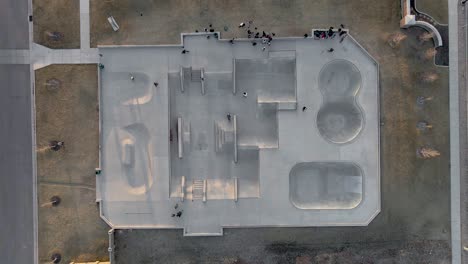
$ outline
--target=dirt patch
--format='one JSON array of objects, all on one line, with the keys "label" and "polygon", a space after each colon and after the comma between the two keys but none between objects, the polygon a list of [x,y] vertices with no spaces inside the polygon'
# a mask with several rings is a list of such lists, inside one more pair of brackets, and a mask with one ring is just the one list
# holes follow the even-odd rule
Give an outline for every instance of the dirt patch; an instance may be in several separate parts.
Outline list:
[{"label": "dirt patch", "polygon": [[[107,231],[109,227],[101,220],[96,202],[95,179],[94,170],[98,165],[98,136],[97,65],[53,65],[36,71],[35,79],[36,120],[38,192],[39,258],[41,262],[48,262],[52,253],[59,252],[62,256],[62,262],[107,260],[108,256],[107,248],[108,242]],[[50,141],[64,141],[64,146],[57,151],[50,150]],[[49,202],[52,196],[60,196],[60,202],[56,207]],[[59,80],[51,83],[60,85],[50,85],[50,80]]]},{"label": "dirt patch", "polygon": [[55,49],[75,49],[80,48],[80,11],[79,0],[62,1],[48,0],[33,0],[33,14],[34,42],[47,47]]},{"label": "dirt patch", "polygon": [[[172,1],[158,0],[149,1],[135,0],[110,0],[106,1],[90,0],[91,46],[110,44],[116,45],[125,44],[169,44],[180,43],[180,32],[202,31],[211,24],[216,31],[220,31],[223,38],[246,37],[238,27],[239,23],[251,20],[258,29],[276,33],[276,36],[301,36],[306,33],[310,33],[312,27],[321,28],[343,23],[352,28],[377,20],[388,21],[393,14],[392,12],[374,12],[377,10],[399,8],[399,2],[390,3],[390,1],[339,1],[322,0],[316,1],[302,0],[228,1],[206,0],[197,1],[189,0],[176,0]],[[120,27],[119,31],[114,32],[106,19],[110,14],[115,18]],[[349,12],[366,13],[365,19],[360,15],[353,16]]]},{"label": "dirt patch", "polygon": [[[193,239],[184,237],[180,234],[174,235],[172,231],[140,230],[120,230],[116,232],[116,240],[118,245],[116,249],[116,263],[129,263],[133,261],[137,263],[191,263],[256,264],[281,264],[285,263],[300,264],[369,263],[377,263],[381,264],[400,263],[410,264],[415,263],[450,263],[450,247],[447,241],[432,240],[398,241],[354,243],[350,244],[344,243],[321,243],[322,239],[320,235],[314,238],[316,243],[276,243],[269,245],[265,243],[275,233],[270,229],[264,229],[261,235],[254,229],[250,229],[258,236],[253,236],[249,239],[243,239],[235,233],[230,232],[222,238],[201,238]],[[137,247],[133,245],[142,245],[149,242],[147,247]],[[179,238],[179,243],[175,242],[173,238]],[[290,240],[295,238],[291,235]]]}]

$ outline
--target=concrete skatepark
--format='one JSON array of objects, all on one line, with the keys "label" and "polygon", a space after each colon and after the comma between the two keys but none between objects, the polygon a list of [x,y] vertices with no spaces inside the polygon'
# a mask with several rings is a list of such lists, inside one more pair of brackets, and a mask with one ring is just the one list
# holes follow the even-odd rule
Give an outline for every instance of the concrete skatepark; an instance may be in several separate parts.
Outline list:
[{"label": "concrete skatepark", "polygon": [[[206,33],[182,34],[182,45],[166,46],[99,46],[100,61],[104,66],[100,73],[101,174],[97,175],[97,197],[103,219],[114,228],[183,228],[185,235],[221,235],[224,227],[299,226],[354,226],[367,225],[380,211],[378,64],[350,35],[341,44],[339,38],[320,40],[309,38],[276,38],[264,52],[261,45],[252,46],[250,39],[236,39],[233,44],[213,36],[207,40]],[[182,212],[181,217],[172,217],[176,212]],[[182,55],[183,48],[190,52]]]},{"label": "concrete skatepark", "polygon": [[[283,243],[287,249],[285,254],[285,249],[278,250],[278,256],[289,255],[300,250],[301,255],[308,254],[302,249],[304,246],[312,248],[310,254],[312,256],[319,254],[315,248],[342,243],[346,245],[353,244],[359,247],[373,248],[372,255],[375,249],[371,242],[377,238],[379,245],[388,241],[397,241],[401,238],[420,239],[443,239],[448,241],[451,236],[453,251],[452,256],[455,262],[460,253],[460,237],[459,222],[456,221],[457,211],[459,211],[457,191],[460,187],[457,160],[458,144],[462,145],[463,141],[457,142],[457,115],[450,122],[450,156],[443,148],[444,158],[442,162],[434,161],[426,162],[426,172],[419,162],[415,163],[403,153],[405,152],[403,145],[407,146],[411,155],[414,154],[414,140],[421,140],[421,136],[415,137],[411,134],[400,133],[403,128],[395,129],[395,124],[408,124],[412,128],[414,123],[411,106],[413,102],[414,93],[425,92],[435,92],[438,87],[447,88],[445,73],[444,69],[434,68],[441,73],[442,82],[437,82],[430,87],[420,88],[414,78],[409,78],[396,69],[402,59],[406,62],[403,66],[413,63],[418,60],[411,45],[404,45],[401,49],[394,51],[385,48],[385,39],[379,41],[381,37],[380,32],[390,33],[397,28],[400,6],[393,1],[383,1],[378,4],[370,3],[358,3],[363,1],[356,1],[345,4],[336,9],[336,3],[321,1],[312,3],[305,1],[292,1],[288,6],[284,6],[282,1],[261,2],[261,9],[254,5],[251,12],[240,5],[234,5],[232,9],[226,10],[222,4],[210,4],[199,9],[196,1],[184,3],[179,6],[169,8],[159,5],[148,6],[146,1],[131,2],[132,6],[145,11],[145,15],[139,19],[134,19],[135,13],[128,5],[96,4],[101,2],[81,0],[79,13],[75,5],[65,4],[80,17],[80,21],[67,18],[71,12],[60,12],[61,16],[55,16],[49,20],[41,19],[40,13],[47,14],[54,13],[54,5],[60,6],[59,2],[48,2],[53,4],[47,6],[48,1],[35,1],[34,13],[30,6],[26,12],[16,6],[7,12],[14,14],[19,13],[15,20],[22,21],[20,29],[30,27],[30,32],[34,23],[34,36],[44,35],[43,30],[35,30],[40,27],[45,28],[57,25],[62,32],[66,32],[67,36],[73,35],[78,36],[74,41],[80,42],[81,35],[81,50],[46,50],[47,54],[43,53],[36,53],[37,45],[31,42],[31,49],[17,42],[27,43],[29,39],[16,34],[21,38],[15,38],[16,45],[10,45],[5,41],[3,48],[10,49],[2,51],[2,63],[11,64],[26,64],[31,63],[31,90],[33,97],[37,97],[35,94],[41,82],[34,78],[34,69],[48,65],[44,63],[39,63],[39,56],[43,56],[51,60],[47,63],[69,64],[84,63],[97,63],[100,59],[95,45],[108,44],[143,44],[178,43],[179,37],[179,32],[187,32],[202,28],[212,22],[216,27],[226,25],[235,25],[227,33],[223,33],[223,37],[229,38],[239,36],[238,32],[234,29],[237,21],[242,21],[247,17],[252,17],[267,30],[273,30],[279,36],[299,36],[308,30],[307,25],[335,25],[343,23],[352,28],[353,34],[381,64],[380,74],[381,96],[381,147],[382,171],[382,200],[381,204],[382,210],[369,227],[319,228],[253,228],[225,229],[224,237],[214,238],[197,238],[197,242],[190,238],[181,240],[182,231],[178,230],[116,230],[116,246],[119,250],[117,256],[122,263],[132,262],[148,262],[151,256],[149,252],[160,262],[164,262],[164,253],[167,257],[167,263],[173,263],[176,256],[184,255],[186,260],[194,260],[198,262],[203,262],[199,252],[204,252],[206,259],[212,260],[214,253],[219,255],[220,262],[237,252],[247,252],[238,255],[241,263],[243,259],[250,263],[253,254],[248,252],[255,252],[256,259],[266,259],[265,255],[270,257],[270,263],[274,263],[269,244],[278,247],[276,243]],[[4,251],[7,260],[21,262],[17,257],[32,259],[28,262],[38,262],[38,249],[39,253],[39,260],[48,260],[51,249],[63,251],[63,255],[67,256],[63,261],[76,260],[77,254],[92,252],[93,256],[88,259],[104,259],[102,253],[94,254],[93,249],[89,250],[79,245],[85,243],[90,244],[85,238],[92,236],[97,237],[101,235],[92,235],[87,230],[93,230],[93,234],[98,233],[106,234],[107,226],[105,226],[98,232],[92,226],[86,225],[84,219],[95,219],[95,216],[82,209],[87,203],[97,210],[93,202],[95,198],[94,192],[85,199],[75,197],[81,186],[74,186],[73,188],[57,186],[47,188],[66,192],[64,199],[72,202],[78,210],[71,210],[76,214],[72,226],[68,220],[60,221],[67,229],[62,228],[58,225],[51,225],[36,209],[32,210],[38,204],[37,200],[41,201],[41,196],[47,199],[48,192],[39,190],[39,196],[35,193],[36,185],[44,187],[46,183],[41,183],[41,178],[36,182],[35,172],[36,167],[33,161],[32,167],[34,177],[29,177],[30,173],[18,175],[14,173],[6,173],[11,176],[5,179],[7,188],[6,199],[16,201],[16,206],[12,207],[12,203],[8,202],[4,203],[8,212],[14,212],[13,217],[5,217],[7,226],[22,227],[26,226],[30,228],[22,228],[21,236],[17,235],[9,239],[11,246]],[[304,180],[294,181],[295,176],[311,179],[319,178],[327,174],[312,168],[321,161],[311,161],[308,157],[307,161],[295,164],[287,176],[289,180],[289,194],[301,194],[288,197],[294,206],[306,208],[319,207],[321,202],[310,202],[315,197],[306,197],[313,186],[319,186],[320,182],[309,181],[311,185],[297,183],[303,183]],[[458,98],[452,94],[458,87],[451,81],[456,78],[454,72],[464,73],[462,66],[458,72],[457,63],[453,58],[460,53],[460,62],[464,61],[462,49],[463,45],[457,50],[457,39],[463,40],[462,34],[457,37],[457,30],[452,30],[458,17],[462,20],[458,25],[462,24],[466,21],[463,15],[457,15],[457,6],[461,14],[466,12],[456,1],[451,1],[452,8],[450,16],[451,24],[451,35],[455,37],[450,40],[451,61],[450,74],[450,98]],[[442,99],[433,107],[442,113],[433,116],[433,120],[441,120],[434,131],[434,146],[445,146],[449,142],[447,138],[448,129],[436,129],[448,125],[445,121],[447,96],[442,92],[437,92],[435,96]],[[451,159],[450,168],[453,176],[449,182],[452,186],[451,208],[447,209],[447,180],[441,178],[436,185],[433,178],[447,174],[446,170],[438,169],[441,167],[445,168],[445,161],[449,155]],[[118,34],[106,28],[107,24],[103,22],[109,13],[116,15],[127,27]],[[27,189],[33,186],[33,202],[27,197],[23,197],[25,192],[18,192],[11,188],[15,182],[20,183]],[[89,174],[96,166],[96,161],[89,163],[81,162],[80,174]],[[89,30],[91,30],[91,44],[93,60],[83,62],[83,50],[89,49]],[[19,110],[5,108],[5,121],[16,120],[14,115],[10,114],[26,109],[23,104]],[[144,177],[128,177],[128,183],[134,187],[141,187]],[[32,118],[33,140],[33,153],[35,153],[35,108],[33,100],[29,106],[33,108]],[[125,155],[119,157],[127,167],[131,168],[132,160],[137,155]],[[81,34],[73,34],[76,30],[72,30],[68,27],[61,27],[67,20],[69,24],[80,24]],[[402,30],[410,41],[416,36],[420,35],[421,31],[411,30]],[[92,145],[96,149],[89,148],[84,151],[80,148],[81,153],[97,153],[97,143],[88,141],[88,145]],[[349,16],[348,14],[358,13],[370,9],[374,11],[366,14],[366,19],[362,20],[359,16]],[[132,142],[125,142],[120,147],[127,153],[132,153]],[[421,250],[422,247],[416,247],[416,251],[430,259],[437,259],[433,251],[431,255],[427,256],[427,251]],[[428,66],[410,67],[414,72],[435,70]],[[81,81],[90,75],[83,75],[81,71],[74,68],[72,76],[80,76]],[[455,113],[458,108],[455,100],[450,100],[450,114]],[[52,239],[57,231],[66,243],[58,243]],[[60,181],[68,181],[73,180],[68,173],[61,173]],[[335,117],[330,120],[337,120],[332,127],[340,127],[342,118]],[[30,224],[31,218],[45,222],[46,226],[39,221],[39,239],[38,236],[38,223]],[[24,241],[29,241],[32,246],[14,247]],[[358,142],[362,135],[359,131],[356,137],[349,142]],[[184,120],[183,124],[192,124],[194,116]],[[34,21],[27,24],[27,15],[34,15]],[[187,186],[185,205],[191,194],[190,190]],[[95,248],[101,252],[106,251],[105,244]],[[351,202],[350,207],[360,202],[359,196]],[[419,9],[429,14],[435,14],[432,9]],[[406,174],[411,177],[410,183],[401,178]],[[418,189],[415,194],[408,195],[405,191]],[[292,237],[297,247],[292,248],[289,244]],[[74,112],[82,108],[68,107],[70,112]],[[247,201],[254,198],[244,198],[240,197],[238,202]],[[342,254],[349,260],[349,253],[346,249]],[[28,140],[19,140],[27,145],[23,149],[28,150]],[[363,128],[368,126],[367,120],[363,117]],[[362,108],[362,104],[357,96],[357,107]],[[38,115],[38,123],[44,123],[45,120]],[[17,145],[18,140],[12,140],[9,145]],[[452,216],[452,223],[446,219],[451,212]],[[59,216],[63,216],[63,210],[69,208],[60,208]],[[357,250],[353,250],[360,258],[363,254]],[[10,160],[17,160],[14,154],[4,163]],[[212,193],[206,203],[212,201],[214,197]],[[66,42],[55,48],[65,48]],[[411,89],[405,90],[405,80]],[[67,141],[67,147],[72,146],[68,143],[80,143],[72,141]],[[70,68],[74,65],[63,65],[63,68]],[[89,129],[91,135],[98,129]],[[433,198],[433,202],[428,202],[427,196]],[[358,164],[353,162],[341,161],[347,164]],[[432,1],[433,9],[439,6]],[[127,72],[125,72],[124,81],[128,80]],[[226,121],[226,117],[221,115],[221,121]],[[55,159],[48,159],[48,163],[57,161]],[[297,105],[298,113],[303,105]],[[384,261],[382,255],[375,258]],[[174,21],[169,18],[171,17],[180,17]],[[95,104],[92,108],[97,117]],[[90,5],[92,10],[82,8]],[[90,27],[89,17],[94,21]],[[69,234],[73,235],[73,239],[67,239]],[[289,262],[283,258],[279,263]],[[95,177],[90,177],[93,186]],[[30,215],[21,214],[30,210]],[[392,232],[399,235],[388,235],[388,232]],[[460,98],[464,97],[461,89],[460,89]],[[279,144],[277,151],[281,149],[283,144]],[[25,167],[24,164],[9,163]],[[64,76],[62,80],[73,79]],[[295,256],[287,258],[292,262]],[[347,205],[340,204],[336,207],[344,207]],[[94,119],[92,115],[86,115],[90,119]],[[74,165],[73,161],[64,165]],[[189,184],[193,184],[193,180],[188,179]],[[265,244],[265,252],[260,249]],[[43,9],[42,12],[36,12],[36,9]],[[195,15],[186,11],[191,9]],[[262,17],[255,15],[259,13],[263,13]],[[228,17],[223,10],[229,11]],[[40,212],[49,211],[39,208]],[[186,209],[182,218],[187,216]],[[151,29],[147,27],[141,25],[151,25]],[[462,111],[462,102],[460,102],[460,111]],[[310,111],[306,111],[305,115],[310,115]],[[391,146],[403,146],[396,149]],[[18,182],[18,178],[27,180]],[[148,82],[153,81],[153,78],[148,78]],[[359,90],[358,95],[362,95],[362,90]],[[314,115],[319,113],[314,108]],[[17,85],[11,87],[16,91]],[[387,164],[398,164],[398,166],[392,166]],[[200,9],[204,12],[200,17]],[[424,177],[417,178],[421,173]],[[262,178],[261,185],[266,181]],[[342,251],[338,244],[337,250]],[[13,31],[19,28],[13,26]],[[27,132],[32,129],[22,129]],[[169,184],[169,190],[174,185]],[[18,199],[14,197],[22,197],[25,199]],[[109,246],[114,245],[109,240]],[[391,249],[388,254],[394,254]],[[313,190],[320,196],[319,191]],[[89,13],[87,17],[82,13]],[[170,17],[164,15],[172,13]],[[236,112],[236,119],[240,117]],[[16,131],[12,127],[9,131]],[[424,212],[431,212],[427,216]],[[406,244],[401,247],[407,249]],[[7,21],[15,15],[8,17]],[[367,111],[361,113],[368,115]],[[48,174],[46,180],[51,178]],[[12,93],[17,96],[17,91]],[[71,118],[76,122],[76,117]],[[423,141],[428,139],[423,136]],[[265,10],[265,12],[258,12],[260,10]],[[231,140],[230,135],[226,139]],[[192,55],[194,50],[190,49]],[[461,121],[463,116],[459,115]],[[24,120],[30,122],[29,118]],[[238,128],[243,129],[244,125]],[[121,201],[126,200],[125,196]],[[448,251],[443,247],[444,252]],[[275,22],[270,24],[265,22]],[[8,27],[8,22],[4,28]],[[448,44],[444,40],[444,45]],[[7,88],[6,93],[10,93]],[[462,129],[460,124],[460,134]],[[35,155],[32,160],[36,160]],[[408,166],[409,162],[413,166]],[[420,49],[428,48],[425,46]],[[218,145],[228,147],[217,143]],[[409,98],[406,102],[405,98]]]}]

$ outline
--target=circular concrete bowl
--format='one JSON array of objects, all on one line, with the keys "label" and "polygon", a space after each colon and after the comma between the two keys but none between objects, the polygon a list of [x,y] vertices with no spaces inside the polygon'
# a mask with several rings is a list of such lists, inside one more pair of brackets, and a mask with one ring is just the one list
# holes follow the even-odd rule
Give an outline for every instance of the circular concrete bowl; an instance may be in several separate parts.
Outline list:
[{"label": "circular concrete bowl", "polygon": [[322,137],[331,142],[337,144],[343,144],[351,141],[361,132],[363,119],[360,109],[353,104],[348,102],[331,102],[333,103],[328,103],[322,106],[319,111],[317,117],[317,126]]}]

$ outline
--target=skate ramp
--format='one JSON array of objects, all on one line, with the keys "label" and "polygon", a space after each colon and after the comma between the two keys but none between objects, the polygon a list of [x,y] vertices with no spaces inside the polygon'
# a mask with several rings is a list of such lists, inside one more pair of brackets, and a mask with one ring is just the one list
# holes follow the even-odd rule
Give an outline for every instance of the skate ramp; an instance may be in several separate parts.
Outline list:
[{"label": "skate ramp", "polygon": [[123,105],[129,106],[134,105],[143,105],[148,103],[152,100],[153,96],[152,82],[150,84],[149,77],[144,73],[116,72],[105,72],[107,73],[101,77],[107,79],[104,81],[112,82],[113,86],[112,88],[114,91],[113,96],[118,97],[118,101]]},{"label": "skate ramp", "polygon": [[126,183],[128,192],[134,195],[140,195],[145,193],[150,189],[153,184],[153,176],[152,178],[153,171],[151,161],[151,142],[148,129],[142,123],[134,123],[120,129],[116,134],[116,140],[119,141],[119,147],[116,154],[120,157],[121,169],[124,183]]}]

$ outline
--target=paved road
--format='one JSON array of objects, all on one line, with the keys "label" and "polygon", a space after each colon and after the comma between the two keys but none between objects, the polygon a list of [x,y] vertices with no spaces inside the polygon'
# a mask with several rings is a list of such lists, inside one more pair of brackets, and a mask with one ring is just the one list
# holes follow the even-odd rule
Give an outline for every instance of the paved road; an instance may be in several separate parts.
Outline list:
[{"label": "paved road", "polygon": [[29,49],[29,43],[28,0],[0,0],[0,49]]},{"label": "paved road", "polygon": [[[0,234],[0,263],[35,263],[34,256],[34,241],[33,182],[31,106],[31,80],[29,64],[17,65],[0,65],[0,187],[0,226],[3,230]],[[0,0],[0,49],[19,49],[24,50],[30,47],[28,12],[29,0]]]},{"label": "paved road", "polygon": [[31,115],[30,74],[30,65],[0,65],[0,81],[1,85],[0,96],[0,144],[1,148],[0,155],[0,223],[2,230],[0,237],[0,263],[34,263],[33,207],[32,160]]}]

